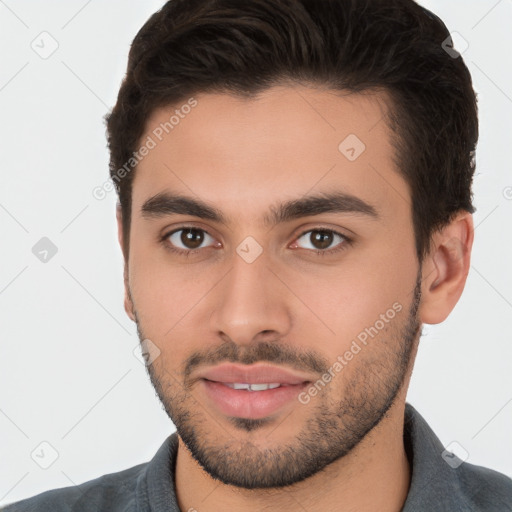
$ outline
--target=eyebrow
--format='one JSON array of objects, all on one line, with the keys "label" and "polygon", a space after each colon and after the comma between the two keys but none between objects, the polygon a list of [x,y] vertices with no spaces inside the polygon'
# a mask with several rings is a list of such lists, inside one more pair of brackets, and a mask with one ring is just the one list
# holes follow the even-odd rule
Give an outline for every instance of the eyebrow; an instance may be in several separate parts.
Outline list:
[{"label": "eyebrow", "polygon": [[[263,225],[272,226],[303,217],[319,215],[325,213],[347,213],[366,216],[375,219],[380,218],[376,208],[356,196],[340,192],[328,192],[287,201],[270,206],[270,214],[266,214],[263,218]],[[166,192],[161,192],[147,199],[141,207],[141,214],[144,219],[155,219],[178,214],[189,215],[221,224],[228,225],[230,221],[218,208],[201,200],[178,194],[173,194]]]}]

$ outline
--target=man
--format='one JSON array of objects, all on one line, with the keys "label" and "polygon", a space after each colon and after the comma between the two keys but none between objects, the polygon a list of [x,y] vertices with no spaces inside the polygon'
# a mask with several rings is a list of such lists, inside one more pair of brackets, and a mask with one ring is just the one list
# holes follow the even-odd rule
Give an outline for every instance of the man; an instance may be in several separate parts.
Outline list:
[{"label": "man", "polygon": [[478,130],[476,102],[470,76],[461,56],[445,49],[450,34],[439,18],[410,0],[172,0],[148,20],[135,39],[116,106],[107,117],[112,179],[117,188],[119,240],[125,259],[125,309],[136,325],[153,385],[176,429],[150,462],[73,487],[50,491],[6,507],[5,511],[222,511],[512,511],[512,480],[492,470],[460,461],[454,454],[446,454],[440,441],[406,397],[423,324],[442,323],[460,299],[468,273],[473,237],[471,187]]}]

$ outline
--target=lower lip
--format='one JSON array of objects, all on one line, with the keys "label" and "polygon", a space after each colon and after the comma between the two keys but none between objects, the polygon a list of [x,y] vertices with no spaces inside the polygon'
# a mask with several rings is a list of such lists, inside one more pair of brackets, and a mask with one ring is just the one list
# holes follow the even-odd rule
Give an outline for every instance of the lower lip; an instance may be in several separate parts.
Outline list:
[{"label": "lower lip", "polygon": [[268,416],[276,412],[286,404],[297,398],[299,393],[307,386],[307,383],[292,385],[281,386],[277,388],[259,391],[236,390],[221,383],[202,379],[201,382],[206,394],[214,403],[219,410],[226,415],[235,417],[253,419],[260,419]]}]

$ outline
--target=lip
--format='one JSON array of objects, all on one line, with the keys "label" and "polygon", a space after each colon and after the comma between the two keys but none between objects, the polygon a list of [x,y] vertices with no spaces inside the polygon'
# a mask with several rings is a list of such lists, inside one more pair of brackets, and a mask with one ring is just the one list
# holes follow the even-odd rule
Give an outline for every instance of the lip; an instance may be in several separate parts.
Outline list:
[{"label": "lip", "polygon": [[[315,379],[310,375],[266,364],[246,365],[239,365],[226,363],[204,370],[197,374],[200,392],[204,393],[211,405],[218,411],[227,416],[251,419],[261,419],[278,412],[287,405],[297,400],[299,393]],[[225,383],[246,383],[250,384],[277,383],[282,385],[277,388],[258,391],[236,390],[228,387]]]},{"label": "lip", "polygon": [[308,374],[293,371],[288,369],[267,364],[240,365],[229,363],[225,363],[214,367],[205,369],[197,374],[198,378],[216,382],[233,383],[247,383],[251,384],[272,383],[278,383],[284,385],[297,385],[314,380],[314,377]]},{"label": "lip", "polygon": [[284,385],[281,387],[259,391],[236,390],[229,387],[223,383],[201,379],[200,382],[200,388],[215,408],[223,414],[232,417],[252,419],[259,419],[267,417],[277,412],[294,401],[298,403],[297,398],[299,394],[309,383],[289,385]]}]

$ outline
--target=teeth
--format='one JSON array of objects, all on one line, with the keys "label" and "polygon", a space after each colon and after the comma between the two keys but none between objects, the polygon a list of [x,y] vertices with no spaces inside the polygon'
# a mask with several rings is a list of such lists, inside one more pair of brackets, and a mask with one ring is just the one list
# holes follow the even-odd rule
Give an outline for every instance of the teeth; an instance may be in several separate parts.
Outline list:
[{"label": "teeth", "polygon": [[228,386],[238,390],[243,389],[247,389],[251,386],[249,384],[243,383],[235,383],[233,384],[227,384]]},{"label": "teeth", "polygon": [[279,383],[262,383],[258,384],[238,383],[223,383],[227,386],[233,389],[239,390],[256,391],[261,391],[269,389],[274,389],[281,386]]},{"label": "teeth", "polygon": [[269,389],[273,389],[278,387],[281,385],[277,383],[273,384],[274,383],[267,384],[263,383],[261,384],[251,384],[249,388],[249,390],[254,391],[261,391]]}]

